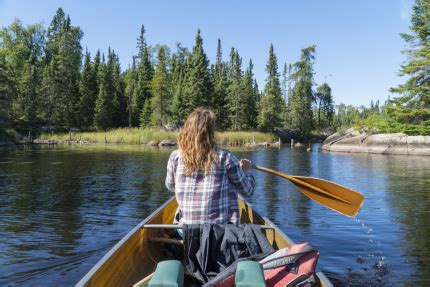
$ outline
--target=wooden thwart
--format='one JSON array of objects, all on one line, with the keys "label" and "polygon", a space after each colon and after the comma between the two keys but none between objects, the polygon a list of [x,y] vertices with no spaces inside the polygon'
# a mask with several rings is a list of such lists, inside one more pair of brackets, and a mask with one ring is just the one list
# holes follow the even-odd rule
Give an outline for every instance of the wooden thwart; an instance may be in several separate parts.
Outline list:
[{"label": "wooden thwart", "polygon": [[168,238],[150,238],[149,241],[153,242],[166,243],[179,245],[183,245],[183,240],[174,239]]}]

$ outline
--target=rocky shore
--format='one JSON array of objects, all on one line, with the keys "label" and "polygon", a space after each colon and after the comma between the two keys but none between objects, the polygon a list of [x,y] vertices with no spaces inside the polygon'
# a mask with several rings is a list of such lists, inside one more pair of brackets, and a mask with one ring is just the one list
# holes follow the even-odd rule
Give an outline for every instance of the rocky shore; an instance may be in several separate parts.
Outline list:
[{"label": "rocky shore", "polygon": [[[65,144],[83,144],[100,143],[96,141],[80,140],[46,140],[36,139],[29,143],[30,144],[44,144],[48,145]],[[157,146],[161,147],[170,146],[176,146],[176,142],[175,141],[166,139],[167,140],[157,141],[151,141],[143,142],[142,144],[149,146]],[[120,142],[115,142],[112,144],[123,144]],[[108,141],[104,142],[109,144],[112,143]],[[20,144],[24,144],[26,143],[22,143]]]},{"label": "rocky shore", "polygon": [[364,131],[359,132],[352,128],[345,131],[335,133],[327,138],[324,142],[322,148],[323,150],[336,152],[359,153],[389,154],[408,155],[423,155],[430,156],[430,136],[409,136],[403,133],[387,134],[372,134]]},{"label": "rocky shore", "polygon": [[[39,139],[35,139],[30,141],[21,140],[16,142],[10,141],[0,141],[0,147],[2,146],[4,147],[9,146],[9,147],[17,145],[47,145],[70,144],[87,144],[100,143],[96,141],[80,140],[51,140],[53,139],[45,140]],[[279,147],[280,142],[254,142],[252,143],[239,144],[237,143],[230,143],[226,146],[242,146],[251,148],[266,147]],[[177,145],[176,141],[167,139],[166,140],[156,141],[152,141],[142,142],[143,145],[157,147],[164,147],[175,146]],[[110,142],[108,141],[104,143],[113,144],[123,144],[120,142]]]}]

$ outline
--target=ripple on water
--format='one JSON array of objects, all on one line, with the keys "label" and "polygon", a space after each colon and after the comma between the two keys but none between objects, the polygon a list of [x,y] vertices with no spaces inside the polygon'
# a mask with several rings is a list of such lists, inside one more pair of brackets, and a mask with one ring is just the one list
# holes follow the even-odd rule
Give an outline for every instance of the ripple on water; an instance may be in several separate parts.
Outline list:
[{"label": "ripple on water", "polygon": [[[117,242],[133,227],[172,195],[164,188],[164,173],[170,150],[113,148],[79,147],[78,151],[72,147],[1,152],[2,157],[0,177],[0,264],[0,285],[10,285],[19,284],[33,286],[44,285],[48,282],[60,282],[64,285],[73,285]],[[319,266],[337,286],[382,286],[405,285],[410,281],[422,286],[429,281],[430,252],[428,245],[430,230],[427,226],[430,206],[430,161],[407,157],[391,157],[375,155],[359,155],[313,152],[309,153],[296,149],[285,148],[260,150],[233,150],[238,157],[247,158],[264,166],[289,173],[328,179],[363,193],[366,199],[359,216],[352,220],[331,211],[302,195],[288,181],[255,171],[257,187],[251,200],[256,210],[261,214],[268,217],[296,242],[309,241],[320,250]]]}]

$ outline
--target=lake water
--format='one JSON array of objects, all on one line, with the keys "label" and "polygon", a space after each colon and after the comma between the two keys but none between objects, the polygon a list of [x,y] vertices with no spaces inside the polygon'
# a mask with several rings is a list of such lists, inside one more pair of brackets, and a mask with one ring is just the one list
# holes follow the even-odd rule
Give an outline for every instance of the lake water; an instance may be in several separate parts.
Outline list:
[{"label": "lake water", "polygon": [[[50,286],[55,285],[69,286],[74,284],[117,242],[133,227],[172,195],[164,188],[165,168],[171,149],[163,149],[134,146],[75,146],[27,148],[0,150],[0,285]],[[386,156],[381,155],[325,153],[316,144],[311,152],[291,148],[254,150],[232,149],[237,157],[250,159],[259,165],[296,175],[313,176],[333,181],[363,193],[365,197],[364,207],[356,218],[345,217],[317,204],[300,193],[286,180],[254,170],[258,187],[249,200],[260,214],[268,217],[296,242],[310,241],[321,253],[318,265],[335,284],[341,286],[430,286],[430,157]]]}]

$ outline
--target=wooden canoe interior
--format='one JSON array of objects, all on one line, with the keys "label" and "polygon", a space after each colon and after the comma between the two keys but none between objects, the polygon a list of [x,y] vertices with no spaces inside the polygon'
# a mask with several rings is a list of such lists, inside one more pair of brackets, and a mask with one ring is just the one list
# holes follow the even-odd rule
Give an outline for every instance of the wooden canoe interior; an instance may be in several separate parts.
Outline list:
[{"label": "wooden canoe interior", "polygon": [[[141,228],[145,224],[172,224],[177,204],[176,199],[173,197],[164,204],[132,230],[105,255],[79,282],[76,286],[131,286],[154,272],[156,265],[161,255],[162,244],[154,242],[150,242],[149,238],[159,236],[160,230]],[[240,198],[239,203],[241,219],[241,223],[250,223],[262,225],[270,225],[275,228],[265,230],[266,236],[270,243],[277,249],[290,246],[293,242],[267,219],[262,217],[253,210],[250,205]],[[331,286],[331,284],[321,272],[318,272],[320,286]]]}]

